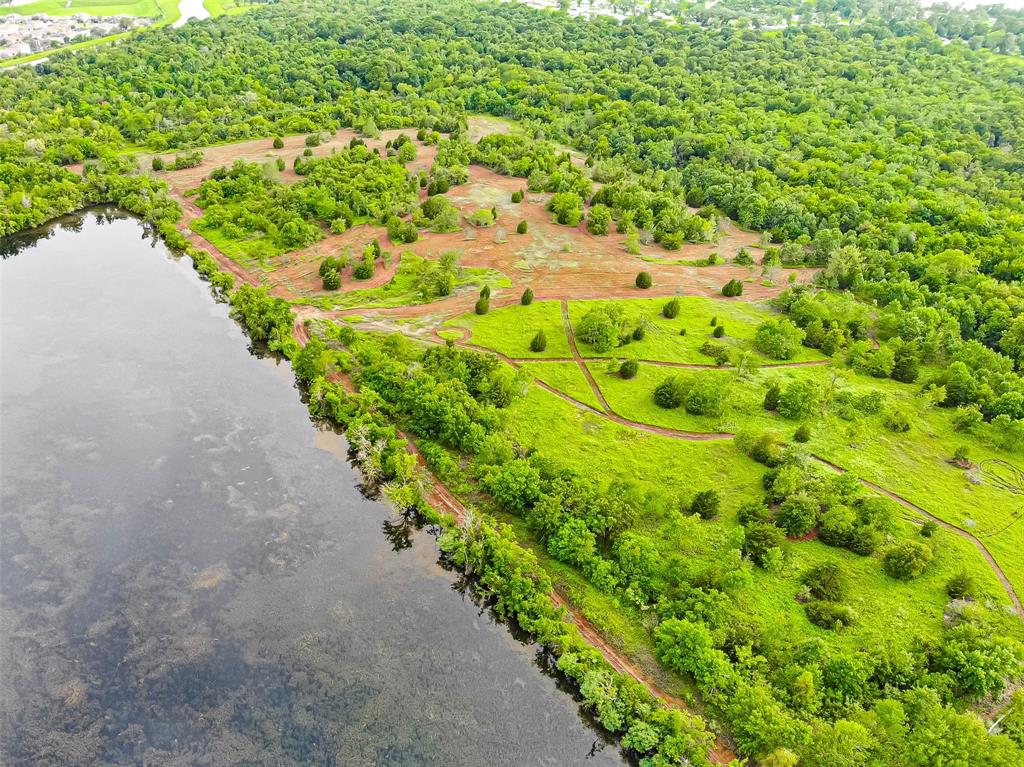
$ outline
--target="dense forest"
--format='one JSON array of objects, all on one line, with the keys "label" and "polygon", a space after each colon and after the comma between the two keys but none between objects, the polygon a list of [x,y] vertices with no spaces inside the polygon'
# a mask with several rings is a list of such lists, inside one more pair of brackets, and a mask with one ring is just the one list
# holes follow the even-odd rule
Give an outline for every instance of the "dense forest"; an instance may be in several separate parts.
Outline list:
[{"label": "dense forest", "polygon": [[[442,195],[473,164],[525,179],[527,189],[553,194],[547,207],[560,225],[575,226],[586,216],[590,233],[641,232],[667,249],[714,238],[718,213],[764,235],[778,264],[820,268],[816,287],[841,292],[835,301],[813,300],[806,287],[788,289],[774,303],[786,315],[759,325],[753,344],[770,359],[789,360],[801,344],[837,355],[866,375],[919,385],[966,424],[988,421],[1012,444],[1024,428],[1024,61],[1016,55],[1020,15],[937,10],[925,18],[903,5],[724,3],[711,9],[679,9],[679,25],[641,17],[584,19],[507,4],[452,1],[440,7],[403,1],[390,3],[277,4],[240,16],[139,34],[119,44],[0,73],[0,235],[10,235],[91,203],[111,201],[154,222],[172,245],[184,250],[178,207],[161,182],[138,168],[137,151],[182,152],[229,141],[354,128],[364,136],[399,127],[438,147],[430,172],[406,172],[416,150],[407,140],[378,155],[357,140],[329,157],[296,159],[294,184],[274,183],[245,161],[213,172],[197,189],[202,231],[261,236],[250,254],[259,258],[296,249],[370,220],[386,226],[394,243],[419,236],[400,217],[439,232],[459,227]],[[706,710],[725,723],[739,753],[764,765],[1018,765],[1024,745],[1024,699],[1009,712],[1002,735],[990,736],[968,707],[994,701],[1020,673],[1020,645],[966,620],[910,651],[834,652],[817,641],[783,643],[729,600],[743,575],[736,561],[699,572],[681,558],[663,559],[648,534],[632,528],[642,509],[679,502],[567,469],[515,446],[502,427],[522,382],[494,358],[449,347],[422,348],[342,330],[298,349],[287,304],[244,285],[231,300],[255,339],[285,351],[310,389],[313,412],[345,425],[353,442],[378,440],[372,471],[389,482],[408,478],[412,466],[397,445],[392,419],[421,439],[434,473],[453,472],[449,450],[468,458],[470,479],[504,512],[521,521],[553,557],[648,618],[661,662],[693,679]],[[579,683],[586,703],[649,765],[700,763],[709,738],[700,725],[663,711],[568,640],[539,599],[533,566],[498,527],[485,526],[444,540],[454,562],[475,567],[508,613],[560,652],[559,668]],[[787,539],[819,526],[825,543],[859,554],[871,553],[895,525],[890,512],[846,476],[808,471],[772,436],[751,434],[736,443],[764,468],[764,501],[740,509],[745,535],[736,554],[769,571]],[[828,568],[807,574],[807,612],[815,626],[838,629],[849,619],[841,576]],[[710,412],[722,406],[710,378],[667,377],[652,394],[658,406]],[[915,542],[888,549],[883,566],[896,579],[913,578],[928,548]],[[467,117],[476,113],[516,120],[523,134],[467,140]],[[596,312],[578,324],[582,341],[619,343],[618,319]],[[791,383],[764,406],[784,414],[804,408],[808,392]],[[718,495],[689,498],[686,511],[706,520],[717,515]],[[362,394],[349,395],[327,372],[351,373]],[[839,405],[870,412],[880,401],[851,401]],[[563,147],[583,153],[586,174]],[[773,30],[772,18],[805,20]]]}]

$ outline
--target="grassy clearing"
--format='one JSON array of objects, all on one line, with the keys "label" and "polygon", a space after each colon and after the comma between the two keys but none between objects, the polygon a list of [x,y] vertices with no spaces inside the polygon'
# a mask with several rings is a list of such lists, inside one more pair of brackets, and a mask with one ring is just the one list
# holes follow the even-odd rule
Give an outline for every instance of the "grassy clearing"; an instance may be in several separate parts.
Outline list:
[{"label": "grassy clearing", "polygon": [[[297,299],[292,303],[310,305],[326,310],[336,310],[356,308],[378,308],[422,304],[437,298],[424,290],[425,278],[434,262],[406,251],[400,257],[400,263],[393,278],[386,284],[376,287],[328,293]],[[455,283],[455,291],[477,290],[486,284],[496,288],[510,285],[510,279],[493,269],[459,267]],[[358,285],[358,281],[347,279],[346,286]]]},{"label": "grassy clearing", "polygon": [[[636,378],[627,381],[610,372],[600,363],[588,365],[614,411],[632,420],[681,430],[734,432],[744,429],[772,429],[788,442],[799,424],[764,410],[762,403],[767,382],[776,379],[784,383],[797,379],[813,379],[823,391],[845,389],[860,393],[881,390],[889,401],[911,414],[911,431],[895,434],[884,425],[882,412],[866,414],[850,422],[829,411],[813,414],[810,450],[902,496],[940,518],[968,530],[983,540],[1019,593],[1024,593],[1024,559],[1018,554],[1024,547],[1024,520],[1018,521],[1023,499],[987,481],[984,472],[965,470],[949,462],[958,446],[969,443],[971,460],[977,465],[988,459],[1014,460],[1014,456],[979,439],[989,427],[982,427],[975,438],[953,431],[951,411],[927,407],[919,394],[920,386],[902,384],[886,379],[873,379],[831,366],[764,370],[746,381],[729,370],[701,372],[672,370],[641,364]],[[655,404],[652,391],[659,382],[669,375],[721,375],[727,389],[726,409],[721,417],[691,415],[682,408],[667,410]]]},{"label": "grassy clearing", "polygon": [[[494,310],[485,315],[466,314],[447,321],[446,325],[464,327],[472,331],[471,342],[514,358],[570,357],[571,353],[561,317],[559,301],[538,301],[526,306],[518,304]],[[531,352],[530,343],[535,334],[543,328],[547,338],[547,349],[538,353]]]},{"label": "grassy clearing", "polygon": [[[680,310],[678,317],[668,320],[660,313],[668,298],[646,299],[625,299],[605,301],[574,301],[569,304],[569,315],[574,327],[590,309],[596,306],[615,304],[623,310],[630,328],[642,323],[648,328],[645,339],[602,353],[597,352],[585,344],[579,344],[581,354],[585,356],[622,357],[702,364],[713,364],[712,360],[698,351],[705,341],[712,340],[739,350],[752,350],[751,341],[759,324],[775,315],[767,308],[737,300],[722,300],[696,296],[679,296]],[[815,350],[801,347],[792,361],[823,359],[822,355]],[[713,339],[712,317],[725,327],[725,337]],[[686,336],[679,335],[685,328]]]},{"label": "grassy clearing", "polygon": [[513,438],[523,446],[533,447],[570,467],[589,474],[598,466],[606,478],[634,481],[651,492],[670,487],[675,493],[690,494],[708,487],[719,488],[728,505],[738,506],[742,500],[759,496],[762,467],[740,454],[729,441],[704,443],[681,441],[635,430],[615,423],[598,415],[584,412],[535,385],[510,408],[509,428]]},{"label": "grassy clearing", "polygon": [[533,377],[539,379],[579,401],[600,410],[600,404],[584,374],[575,362],[533,362],[523,364],[523,368]]},{"label": "grassy clearing", "polygon": [[[646,517],[637,524],[660,542],[665,557],[678,558],[679,566],[692,573],[723,566],[737,544],[738,524],[735,511],[743,499],[760,497],[763,467],[744,457],[730,442],[687,442],[637,432],[592,414],[584,413],[538,387],[531,387],[526,397],[514,404],[509,422],[514,437],[523,445],[532,447],[581,472],[600,466],[607,479],[631,480],[663,500],[651,503]],[[761,618],[771,641],[790,645],[796,637],[818,637],[832,648],[852,650],[904,637],[909,645],[917,635],[938,636],[947,602],[945,582],[962,570],[975,575],[980,600],[998,606],[1010,605],[1000,583],[972,543],[941,529],[930,541],[935,557],[923,575],[911,582],[896,581],[885,574],[878,556],[864,557],[815,541],[793,542],[790,561],[784,571],[776,574],[752,568],[752,585],[736,594],[739,604]],[[858,622],[838,633],[818,628],[809,621],[796,597],[804,571],[823,562],[837,562],[849,577],[849,603],[858,613]],[[580,600],[590,600],[595,624],[606,623],[614,637],[641,630],[631,609],[601,594],[599,599],[579,582]],[[721,491],[723,510],[717,521],[703,522],[679,512],[679,502],[688,500],[694,492],[712,487]],[[1006,614],[999,619],[1007,633],[1024,636],[1024,627],[1014,615]],[[919,535],[917,526],[901,520],[898,534],[915,537]],[[547,564],[557,579],[565,576],[566,567]]]},{"label": "grassy clearing", "polygon": [[[72,15],[82,13],[98,16],[124,15],[148,17],[157,19],[162,18],[169,3],[162,4],[157,0],[39,0],[27,4],[4,7],[3,12],[30,15],[41,13],[53,16]],[[177,9],[176,1],[173,8]]]},{"label": "grassy clearing", "polygon": [[[954,575],[962,571],[973,573],[980,601],[1000,606],[1010,606],[1003,588],[971,543],[947,531],[940,530],[929,541],[935,556],[924,574],[910,582],[902,582],[885,575],[878,557],[864,557],[814,541],[798,542],[790,547],[792,557],[786,570],[778,576],[755,568],[753,586],[739,594],[739,603],[761,617],[774,641],[784,645],[797,636],[821,638],[830,645],[852,651],[902,640],[908,650],[918,635],[937,637],[942,629],[944,609],[949,600],[944,585]],[[849,604],[858,614],[858,622],[838,633],[817,627],[808,620],[803,607],[796,599],[803,573],[823,562],[838,563],[849,580]],[[1003,630],[1018,637],[1024,635],[1020,620],[1011,614],[1000,613],[999,621]],[[909,537],[918,536],[916,526],[905,522],[900,524],[900,533]]]}]

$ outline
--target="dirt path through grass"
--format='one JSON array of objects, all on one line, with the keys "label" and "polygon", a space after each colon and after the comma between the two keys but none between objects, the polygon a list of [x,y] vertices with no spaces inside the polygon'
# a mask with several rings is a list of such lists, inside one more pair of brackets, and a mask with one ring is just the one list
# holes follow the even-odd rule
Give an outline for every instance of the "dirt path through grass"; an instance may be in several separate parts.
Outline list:
[{"label": "dirt path through grass", "polygon": [[[1002,569],[982,541],[967,531],[934,515],[903,497],[877,484],[857,476],[858,481],[863,485],[892,500],[906,508],[923,516],[948,530],[973,543],[988,563],[1003,586],[1014,607],[1017,614],[1024,619],[1024,607],[1017,593]],[[839,473],[847,473],[847,469],[818,455],[812,454],[814,460]]]},{"label": "dirt path through grass", "polygon": [[[578,350],[568,313],[568,302],[564,298],[561,303],[561,312],[569,346],[575,360],[585,375],[594,393],[606,412],[600,414],[622,425],[672,438],[688,440],[730,439],[736,435],[725,432],[690,432],[652,426],[628,420],[617,415],[608,404]],[[896,493],[861,477],[855,477],[862,485],[937,523],[944,528],[973,543],[988,563],[1002,585],[1018,616],[1024,619],[1024,607],[1018,594],[1000,566],[982,541],[966,530],[939,518]],[[811,455],[814,460],[840,473],[848,473],[847,469],[820,456]],[[790,363],[795,366],[820,364],[819,360],[801,363]],[[565,395],[561,395],[565,399],[577,402]]]}]

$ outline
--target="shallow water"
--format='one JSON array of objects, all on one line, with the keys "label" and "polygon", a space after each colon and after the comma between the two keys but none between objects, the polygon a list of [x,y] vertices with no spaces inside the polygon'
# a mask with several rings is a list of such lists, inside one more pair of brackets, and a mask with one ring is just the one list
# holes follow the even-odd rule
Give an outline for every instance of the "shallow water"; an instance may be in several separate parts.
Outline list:
[{"label": "shallow water", "polygon": [[605,745],[545,666],[536,646],[522,643],[460,592],[456,575],[439,567],[434,539],[410,526],[384,504],[362,497],[342,440],[311,425],[286,365],[250,355],[245,338],[184,260],[176,261],[132,219],[93,211],[53,229],[50,238],[8,246],[0,271],[0,419],[0,653],[0,764],[12,765],[623,765],[618,749]]},{"label": "shallow water", "polygon": [[178,9],[180,16],[172,23],[172,27],[181,27],[191,19],[201,20],[210,18],[210,12],[205,8],[203,0],[179,0]]}]

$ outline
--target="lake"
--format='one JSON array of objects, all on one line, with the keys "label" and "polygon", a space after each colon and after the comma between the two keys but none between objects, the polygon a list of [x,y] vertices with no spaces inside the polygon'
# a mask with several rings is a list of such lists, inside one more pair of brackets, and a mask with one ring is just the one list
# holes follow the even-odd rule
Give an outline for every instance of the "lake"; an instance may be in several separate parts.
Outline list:
[{"label": "lake", "polygon": [[472,601],[457,577],[440,565],[434,539],[381,502],[363,497],[342,437],[311,424],[287,364],[250,353],[246,337],[184,259],[176,260],[134,219],[101,208],[65,220],[40,236],[7,243],[0,271],[0,455],[0,712],[0,764],[12,765],[623,765],[618,748],[605,743],[549,669],[537,646],[521,641]]}]

